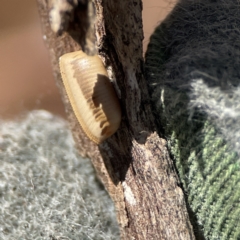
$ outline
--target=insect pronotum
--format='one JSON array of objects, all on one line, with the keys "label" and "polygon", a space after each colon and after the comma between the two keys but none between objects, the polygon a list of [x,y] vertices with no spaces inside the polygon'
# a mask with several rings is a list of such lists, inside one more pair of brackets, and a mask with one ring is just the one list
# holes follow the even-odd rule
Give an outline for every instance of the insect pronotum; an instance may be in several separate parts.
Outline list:
[{"label": "insect pronotum", "polygon": [[74,112],[82,128],[88,137],[93,141],[98,144],[116,132],[119,127],[121,120],[121,110],[118,97],[110,81],[106,70],[101,60],[98,56],[89,56],[80,50],[76,52],[68,53],[60,57],[60,69],[63,82],[69,99]]}]

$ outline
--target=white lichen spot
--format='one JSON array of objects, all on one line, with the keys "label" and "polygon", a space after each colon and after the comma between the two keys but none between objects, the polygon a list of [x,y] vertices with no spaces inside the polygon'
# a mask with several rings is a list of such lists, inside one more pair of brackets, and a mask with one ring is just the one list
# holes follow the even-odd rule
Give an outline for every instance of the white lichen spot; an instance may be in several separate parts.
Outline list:
[{"label": "white lichen spot", "polygon": [[122,184],[124,192],[124,195],[127,202],[131,205],[136,205],[136,200],[133,193],[131,189],[126,183],[127,182],[123,182]]},{"label": "white lichen spot", "polygon": [[60,9],[54,8],[50,11],[49,15],[50,19],[51,30],[52,28],[53,32],[57,33],[60,29],[61,23],[61,18],[59,10]]},{"label": "white lichen spot", "polygon": [[[113,66],[108,66],[106,69],[110,80],[114,87],[117,93],[118,98],[121,99],[121,92],[116,80],[116,75],[115,77],[114,71],[112,67]],[[104,62],[105,64],[105,61]]]},{"label": "white lichen spot", "polygon": [[53,6],[49,14],[50,25],[52,30],[56,33],[59,32],[62,27],[63,22],[61,22],[66,20],[64,16],[65,16],[67,12],[67,16],[68,15],[72,12],[75,6],[77,6],[78,2],[77,0],[70,1],[66,0],[54,0],[53,2]]}]

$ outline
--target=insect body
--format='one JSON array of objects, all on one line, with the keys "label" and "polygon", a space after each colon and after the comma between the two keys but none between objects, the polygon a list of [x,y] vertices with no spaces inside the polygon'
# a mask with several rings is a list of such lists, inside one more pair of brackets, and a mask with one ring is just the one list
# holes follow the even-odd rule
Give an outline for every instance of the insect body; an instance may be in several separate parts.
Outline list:
[{"label": "insect body", "polygon": [[108,77],[107,72],[101,60],[98,56],[89,56],[81,51],[76,51],[78,52],[67,53],[60,58],[60,69],[64,85],[72,107],[75,114],[81,126],[88,137],[93,141],[98,144],[116,132],[119,127],[121,119],[121,110],[118,97]]}]

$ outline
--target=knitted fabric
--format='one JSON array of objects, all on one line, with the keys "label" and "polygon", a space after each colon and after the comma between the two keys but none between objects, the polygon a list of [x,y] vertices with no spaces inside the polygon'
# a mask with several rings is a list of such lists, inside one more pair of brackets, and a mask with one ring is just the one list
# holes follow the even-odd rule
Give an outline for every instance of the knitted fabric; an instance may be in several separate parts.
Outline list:
[{"label": "knitted fabric", "polygon": [[236,0],[184,0],[179,2],[162,24],[158,26],[151,38],[146,55],[146,76],[152,101],[153,109],[159,133],[167,139],[170,152],[174,161],[182,183],[191,219],[193,224],[197,239],[222,240],[235,240],[240,239],[240,165],[239,161],[240,151],[239,145],[240,135],[240,12],[240,2]]},{"label": "knitted fabric", "polygon": [[88,240],[92,239],[101,240],[119,239],[119,231],[115,216],[113,203],[106,192],[96,179],[95,174],[89,159],[84,159],[79,156],[75,148],[71,133],[65,121],[44,111],[34,111],[21,120],[6,122],[1,121],[0,128],[0,240]]}]

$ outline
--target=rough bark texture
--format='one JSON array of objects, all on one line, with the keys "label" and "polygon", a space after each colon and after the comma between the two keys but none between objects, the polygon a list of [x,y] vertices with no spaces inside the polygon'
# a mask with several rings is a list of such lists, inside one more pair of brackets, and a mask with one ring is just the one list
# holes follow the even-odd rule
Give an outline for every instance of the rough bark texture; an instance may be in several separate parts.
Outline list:
[{"label": "rough bark texture", "polygon": [[[70,1],[60,0],[56,1],[44,0],[38,0],[39,12],[42,20],[44,36],[51,58],[54,74],[65,104],[68,117],[77,146],[81,154],[90,157],[98,175],[115,204],[119,224],[121,228],[122,239],[195,239],[186,208],[183,192],[179,186],[178,178],[166,147],[166,141],[158,136],[156,129],[149,102],[147,89],[143,74],[142,41],[143,37],[141,12],[142,8],[142,0],[123,0],[119,1],[113,0],[104,1],[96,0],[92,3],[85,1]],[[67,52],[75,51],[81,49],[89,54],[99,54],[108,69],[109,74],[112,79],[120,99],[123,115],[121,126],[117,133],[99,146],[89,141],[80,127],[70,105],[64,89],[59,71],[58,60],[60,56]]]}]

